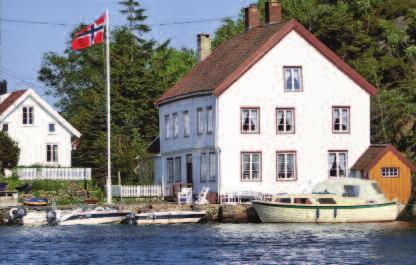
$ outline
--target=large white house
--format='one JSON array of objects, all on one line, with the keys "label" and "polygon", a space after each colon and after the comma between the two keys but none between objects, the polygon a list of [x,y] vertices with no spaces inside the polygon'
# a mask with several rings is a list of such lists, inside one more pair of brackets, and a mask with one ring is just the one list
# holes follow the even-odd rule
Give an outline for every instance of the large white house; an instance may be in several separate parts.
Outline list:
[{"label": "large white house", "polygon": [[306,29],[295,19],[285,22],[281,20],[281,4],[270,0],[266,5],[266,24],[261,26],[258,8],[252,5],[245,10],[246,31],[222,44],[209,55],[210,37],[203,33],[198,36],[198,47],[201,61],[181,80],[163,94],[156,102],[159,108],[160,136],[155,143],[160,144],[155,165],[156,182],[162,184],[165,195],[169,195],[175,183],[192,183],[196,193],[204,186],[221,195],[231,192],[248,191],[276,194],[282,192],[308,192],[317,183],[331,177],[345,177],[355,173],[349,170],[370,145],[370,97],[378,92],[374,87]]},{"label": "large white house", "polygon": [[71,143],[74,138],[79,138],[81,134],[70,124],[54,109],[31,89],[16,91],[0,95],[0,130],[7,132],[9,136],[17,142],[21,151],[20,153],[19,166],[30,166],[34,165],[64,167],[71,167],[71,157],[72,147]]}]

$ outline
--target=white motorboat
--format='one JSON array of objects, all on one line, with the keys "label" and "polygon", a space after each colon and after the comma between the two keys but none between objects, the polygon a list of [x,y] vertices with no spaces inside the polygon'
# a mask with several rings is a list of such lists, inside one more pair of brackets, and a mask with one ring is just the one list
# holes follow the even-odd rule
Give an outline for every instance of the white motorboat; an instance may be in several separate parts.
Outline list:
[{"label": "white motorboat", "polygon": [[342,179],[331,179],[318,184],[313,190],[311,194],[298,194],[273,196],[271,201],[262,201],[258,200],[252,201],[252,203],[261,220],[266,223],[287,222],[303,223],[307,222],[324,223],[357,222],[368,222],[391,221],[396,220],[400,211],[399,206],[396,201],[388,201],[375,181],[347,178]]},{"label": "white motorboat", "polygon": [[206,213],[205,211],[165,211],[161,212],[151,212],[141,213],[135,214],[133,213],[127,216],[124,222],[131,224],[139,224],[137,225],[146,224],[165,224],[196,223],[200,221],[201,219],[205,217]]},{"label": "white motorboat", "polygon": [[121,223],[126,217],[130,212],[128,211],[118,210],[110,208],[96,207],[95,209],[89,210],[79,209],[68,211],[55,210],[48,212],[47,219],[48,224],[53,225],[91,225],[108,224]]}]

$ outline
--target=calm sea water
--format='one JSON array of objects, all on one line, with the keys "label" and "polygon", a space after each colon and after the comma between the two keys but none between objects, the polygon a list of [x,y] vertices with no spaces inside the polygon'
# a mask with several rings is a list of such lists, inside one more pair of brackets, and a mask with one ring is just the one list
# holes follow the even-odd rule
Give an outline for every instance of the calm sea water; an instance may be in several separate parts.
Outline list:
[{"label": "calm sea water", "polygon": [[416,264],[416,224],[400,222],[392,223],[358,224],[325,225],[309,224],[305,225],[293,224],[213,224],[138,226],[118,225],[59,227],[0,227],[0,263],[5,264],[174,264],[345,264]]}]

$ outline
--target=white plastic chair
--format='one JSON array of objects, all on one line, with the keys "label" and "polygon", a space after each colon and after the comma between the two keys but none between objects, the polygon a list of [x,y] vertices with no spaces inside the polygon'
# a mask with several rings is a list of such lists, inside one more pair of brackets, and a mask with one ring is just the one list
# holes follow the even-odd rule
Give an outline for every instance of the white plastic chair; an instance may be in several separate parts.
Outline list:
[{"label": "white plastic chair", "polygon": [[178,194],[178,204],[192,204],[192,188],[183,187],[179,193]]},{"label": "white plastic chair", "polygon": [[201,205],[203,204],[207,204],[209,203],[207,199],[207,198],[209,191],[209,187],[203,187],[197,197],[197,201],[196,199],[195,204]]}]

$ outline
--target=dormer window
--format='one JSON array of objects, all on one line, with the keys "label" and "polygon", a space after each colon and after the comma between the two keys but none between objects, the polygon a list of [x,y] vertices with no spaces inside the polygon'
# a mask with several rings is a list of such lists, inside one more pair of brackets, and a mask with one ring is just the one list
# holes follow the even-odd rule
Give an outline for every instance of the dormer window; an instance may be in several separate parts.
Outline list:
[{"label": "dormer window", "polygon": [[24,125],[33,125],[34,123],[34,108],[32,107],[23,107],[23,114],[22,121]]},{"label": "dormer window", "polygon": [[300,67],[284,67],[284,81],[285,91],[290,92],[298,92],[303,91],[302,82],[302,68]]}]

